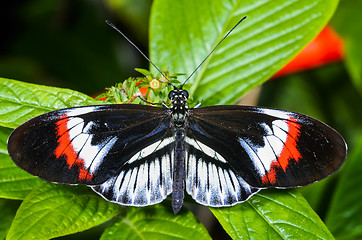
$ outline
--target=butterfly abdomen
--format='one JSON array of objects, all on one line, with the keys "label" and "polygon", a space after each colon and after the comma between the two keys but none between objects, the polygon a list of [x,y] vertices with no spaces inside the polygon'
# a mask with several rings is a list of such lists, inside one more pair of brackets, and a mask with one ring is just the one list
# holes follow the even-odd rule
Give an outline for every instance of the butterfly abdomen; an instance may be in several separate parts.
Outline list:
[{"label": "butterfly abdomen", "polygon": [[185,148],[184,135],[185,137],[184,129],[181,128],[176,130],[175,135],[174,161],[173,174],[173,182],[172,201],[172,205],[174,213],[177,214],[178,212],[181,208],[183,203],[184,195],[185,170]]}]

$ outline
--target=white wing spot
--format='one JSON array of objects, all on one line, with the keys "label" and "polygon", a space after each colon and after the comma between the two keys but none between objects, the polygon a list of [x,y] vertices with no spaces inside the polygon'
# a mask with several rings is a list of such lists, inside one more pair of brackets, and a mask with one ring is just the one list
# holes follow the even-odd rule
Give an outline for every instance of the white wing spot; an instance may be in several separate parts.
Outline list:
[{"label": "white wing spot", "polygon": [[259,112],[265,114],[278,118],[287,120],[288,119],[291,117],[286,112],[279,110],[271,109],[267,109],[263,108],[265,109],[259,109]]},{"label": "white wing spot", "polygon": [[76,117],[80,115],[85,114],[92,112],[94,112],[96,109],[96,107],[92,106],[86,106],[88,107],[83,107],[72,109],[68,109],[66,112],[67,115],[71,117]]},{"label": "white wing spot", "polygon": [[69,131],[72,131],[73,127],[77,125],[78,125],[78,131],[80,128],[80,132],[82,131],[84,123],[84,120],[81,118],[75,117],[73,118],[69,118],[67,122],[67,129],[69,129]]}]

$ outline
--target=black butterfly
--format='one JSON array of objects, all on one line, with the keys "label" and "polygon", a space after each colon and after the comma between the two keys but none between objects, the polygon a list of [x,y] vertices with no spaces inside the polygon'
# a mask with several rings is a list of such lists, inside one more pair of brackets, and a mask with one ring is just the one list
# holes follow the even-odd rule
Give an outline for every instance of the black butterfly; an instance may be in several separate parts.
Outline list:
[{"label": "black butterfly", "polygon": [[12,159],[20,168],[47,181],[69,184],[87,184],[95,191],[106,199],[123,205],[144,206],[159,203],[172,193],[172,202],[173,210],[176,214],[182,206],[185,190],[197,202],[204,205],[217,207],[230,206],[244,201],[261,189],[272,187],[289,188],[306,185],[322,179],[336,171],[344,161],[347,149],[344,139],[333,129],[317,120],[302,114],[280,110],[246,106],[217,106],[194,108],[187,108],[188,92],[180,86],[170,92],[171,106],[162,108],[150,106],[130,104],[123,104],[77,107],[53,111],[34,118],[14,130],[8,141],[8,150]]}]

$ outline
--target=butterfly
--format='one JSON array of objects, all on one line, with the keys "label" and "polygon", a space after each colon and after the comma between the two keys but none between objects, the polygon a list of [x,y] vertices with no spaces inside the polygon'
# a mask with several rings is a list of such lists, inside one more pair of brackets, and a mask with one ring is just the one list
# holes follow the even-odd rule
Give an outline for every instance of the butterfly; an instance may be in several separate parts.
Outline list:
[{"label": "butterfly", "polygon": [[[175,214],[182,208],[185,190],[198,203],[208,206],[217,207],[231,206],[244,201],[264,188],[291,188],[307,185],[325,178],[340,168],[346,157],[347,146],[341,135],[333,129],[320,121],[299,113],[281,110],[258,107],[232,105],[188,108],[187,103],[189,95],[182,85],[169,92],[170,106],[157,107],[148,105],[118,104],[77,107],[57,110],[38,116],[24,123],[13,131],[8,140],[8,152],[15,164],[29,173],[47,181],[66,184],[82,184],[90,186],[93,190],[107,200],[123,205],[138,206],[146,206],[159,203],[172,194],[172,207]],[[204,60],[215,50],[216,46]]]}]

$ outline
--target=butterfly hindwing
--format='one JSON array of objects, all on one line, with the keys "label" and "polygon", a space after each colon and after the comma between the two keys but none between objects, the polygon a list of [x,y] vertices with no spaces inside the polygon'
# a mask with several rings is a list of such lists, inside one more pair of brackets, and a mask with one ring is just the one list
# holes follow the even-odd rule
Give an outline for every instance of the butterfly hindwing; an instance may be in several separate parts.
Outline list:
[{"label": "butterfly hindwing", "polygon": [[96,185],[104,182],[119,172],[119,168],[136,154],[147,146],[162,139],[167,132],[170,120],[165,109],[153,107],[128,104],[120,105],[106,105],[81,107],[58,110],[36,117],[25,123],[12,133],[8,141],[8,151],[14,162],[20,167],[30,173],[48,181],[63,183]]},{"label": "butterfly hindwing", "polygon": [[230,168],[249,185],[256,188],[275,187],[294,187],[306,185],[322,179],[337,170],[344,161],[346,154],[346,146],[344,140],[336,131],[319,121],[302,114],[280,110],[243,106],[213,106],[193,110],[189,119],[190,137],[212,149],[227,162]]},{"label": "butterfly hindwing", "polygon": [[168,136],[148,146],[137,153],[128,161],[120,169],[118,173],[101,185],[92,187],[94,190],[108,200],[121,203],[122,205],[143,206],[155,204],[160,202],[166,198],[172,191],[172,173],[174,161],[173,138],[169,133]]},{"label": "butterfly hindwing", "polygon": [[186,161],[186,190],[195,200],[197,202],[204,205],[216,207],[221,206],[230,206],[240,202],[244,201],[260,189],[251,186],[239,175],[221,155],[211,148],[199,141],[190,137],[186,137],[187,148]]}]

